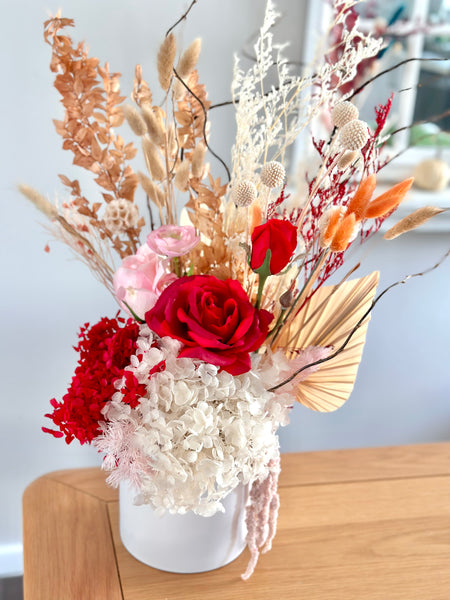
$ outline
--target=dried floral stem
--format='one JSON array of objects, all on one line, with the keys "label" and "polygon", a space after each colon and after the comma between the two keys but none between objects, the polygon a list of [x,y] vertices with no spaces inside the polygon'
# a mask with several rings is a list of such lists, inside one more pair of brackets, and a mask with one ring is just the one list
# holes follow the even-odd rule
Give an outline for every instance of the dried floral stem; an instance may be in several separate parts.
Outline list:
[{"label": "dried floral stem", "polygon": [[[415,121],[407,125],[397,129],[392,132],[383,139],[383,143],[387,142],[389,139],[398,133],[410,129],[415,126],[437,121],[444,118],[450,114],[450,109],[448,109],[437,115],[434,115],[428,118],[419,121]],[[388,161],[390,163],[392,159]]]},{"label": "dried floral stem", "polygon": [[167,31],[165,35],[166,38],[176,27],[177,27],[179,23],[186,19],[189,13],[193,7],[197,2],[197,0],[192,0],[192,1],[187,10],[183,14]]},{"label": "dried floral stem", "polygon": [[270,347],[274,350],[276,347],[275,343],[277,338],[278,338],[284,327],[288,326],[289,321],[295,317],[294,310],[295,312],[301,300],[303,301],[308,295],[314,282],[316,281],[322,267],[329,253],[329,248],[321,252],[313,269],[302,289],[297,296],[289,310],[285,313],[284,317],[273,338]]},{"label": "dried floral stem", "polygon": [[202,109],[204,115],[203,132],[203,140],[210,153],[220,162],[225,169],[228,177],[229,182],[231,178],[230,170],[224,161],[213,151],[208,142],[207,137],[207,129],[206,131],[207,123],[207,111],[202,101],[178,74],[175,68],[172,69],[177,79],[184,87],[197,101],[200,105]]},{"label": "dried floral stem", "polygon": [[403,284],[413,278],[423,276],[439,267],[450,254],[450,248],[435,265],[421,272],[408,275],[403,279],[393,283],[381,292],[371,303],[370,307],[365,312],[356,324],[340,347],[328,356],[317,361],[312,362],[298,370],[285,380],[269,389],[268,391],[273,392],[294,380],[299,374],[308,368],[319,365],[332,359],[339,355],[346,347],[356,332],[362,325],[365,320],[383,296],[396,286]]},{"label": "dried floral stem", "polygon": [[352,92],[346,99],[349,100],[358,94],[366,87],[374,81],[380,77],[410,62],[418,61],[422,62],[431,61],[446,61],[450,60],[450,59],[445,57],[436,58],[411,57],[393,65],[393,66],[383,70],[367,80],[361,85]]}]

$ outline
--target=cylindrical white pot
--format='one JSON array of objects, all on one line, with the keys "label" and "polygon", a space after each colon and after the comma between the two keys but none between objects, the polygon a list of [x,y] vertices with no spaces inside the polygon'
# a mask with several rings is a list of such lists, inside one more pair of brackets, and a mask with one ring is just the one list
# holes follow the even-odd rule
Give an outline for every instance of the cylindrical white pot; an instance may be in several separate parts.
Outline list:
[{"label": "cylindrical white pot", "polygon": [[137,560],[160,570],[178,573],[197,573],[216,569],[229,563],[239,556],[246,546],[245,507],[247,496],[247,487],[240,485],[222,500],[226,512],[220,512],[210,517],[199,516],[190,511],[183,515],[167,513],[159,517],[148,504],[139,506],[133,504],[134,493],[127,483],[121,483],[119,496],[120,520],[120,536],[125,547]]}]

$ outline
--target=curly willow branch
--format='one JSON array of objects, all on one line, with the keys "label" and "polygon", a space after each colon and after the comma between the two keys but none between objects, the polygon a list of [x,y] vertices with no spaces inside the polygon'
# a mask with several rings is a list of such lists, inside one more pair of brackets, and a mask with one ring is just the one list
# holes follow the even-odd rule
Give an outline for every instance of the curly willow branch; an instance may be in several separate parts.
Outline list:
[{"label": "curly willow branch", "polygon": [[439,267],[450,254],[450,248],[437,263],[431,267],[421,272],[408,275],[404,278],[390,285],[377,296],[372,302],[369,308],[358,321],[343,343],[335,352],[324,358],[305,365],[294,373],[284,381],[269,389],[268,392],[273,392],[292,381],[298,375],[305,370],[313,366],[319,365],[334,358],[343,351],[359,328],[360,327],[382,297],[393,288],[408,281],[413,278],[425,275]]},{"label": "curly willow branch", "polygon": [[165,35],[166,38],[176,26],[182,21],[186,19],[189,13],[193,7],[197,2],[197,0],[192,0],[191,4],[182,16],[168,29]]},{"label": "curly willow branch", "polygon": [[412,57],[399,62],[391,67],[379,72],[374,76],[369,79],[356,89],[350,96],[345,99],[349,100],[352,99],[355,95],[359,94],[365,87],[380,77],[410,62],[417,61],[445,61],[450,60],[450,58],[443,57],[439,58],[432,58]]},{"label": "curly willow branch", "polygon": [[190,94],[195,98],[200,105],[202,109],[204,115],[203,130],[203,136],[204,142],[209,151],[222,165],[225,168],[229,182],[231,178],[231,175],[228,167],[224,161],[212,150],[207,140],[207,134],[206,130],[208,118],[207,117],[207,111],[203,103],[199,97],[192,91],[182,78],[180,77],[175,68],[172,69],[176,77]]}]

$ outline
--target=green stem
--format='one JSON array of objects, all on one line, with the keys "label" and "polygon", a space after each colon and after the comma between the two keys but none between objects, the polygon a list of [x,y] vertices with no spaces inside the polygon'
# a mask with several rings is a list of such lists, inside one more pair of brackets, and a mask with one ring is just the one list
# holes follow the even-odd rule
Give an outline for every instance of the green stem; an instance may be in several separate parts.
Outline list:
[{"label": "green stem", "polygon": [[258,290],[257,295],[256,303],[255,305],[256,309],[259,309],[260,307],[263,289],[268,276],[259,274]]}]

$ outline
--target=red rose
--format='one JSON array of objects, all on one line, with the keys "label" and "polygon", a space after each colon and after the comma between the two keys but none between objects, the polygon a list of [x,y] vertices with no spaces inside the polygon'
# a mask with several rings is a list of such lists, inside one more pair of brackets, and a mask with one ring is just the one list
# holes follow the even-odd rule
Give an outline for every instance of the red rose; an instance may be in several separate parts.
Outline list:
[{"label": "red rose", "polygon": [[184,347],[178,356],[196,358],[220,367],[234,376],[250,371],[251,365],[249,353],[258,349],[264,341],[268,333],[268,327],[273,318],[272,314],[265,310],[258,310],[249,301],[247,295],[238,281],[230,279],[223,281],[213,276],[201,275],[180,278],[167,287],[161,294],[153,308],[146,313],[145,318],[148,325],[159,336],[169,336],[183,342]]},{"label": "red rose", "polygon": [[297,229],[288,220],[270,219],[265,223],[256,227],[253,231],[251,238],[252,244],[252,251],[250,265],[253,270],[259,269],[263,264],[266,258],[267,251],[271,250],[270,267],[270,275],[279,273],[286,267],[295,251],[297,244]]}]

